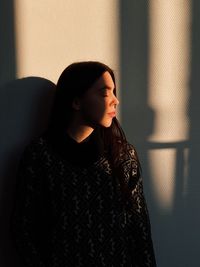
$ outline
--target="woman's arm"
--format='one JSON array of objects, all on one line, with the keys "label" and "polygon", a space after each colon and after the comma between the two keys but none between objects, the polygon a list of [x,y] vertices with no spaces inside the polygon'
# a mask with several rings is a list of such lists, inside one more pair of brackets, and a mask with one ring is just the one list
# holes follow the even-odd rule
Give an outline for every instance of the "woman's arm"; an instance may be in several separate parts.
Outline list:
[{"label": "woman's arm", "polygon": [[17,251],[22,262],[26,267],[43,267],[47,266],[45,263],[46,253],[48,253],[47,231],[48,223],[45,228],[47,212],[45,208],[45,197],[42,190],[42,176],[40,159],[36,150],[30,144],[25,150],[20,161],[17,174],[17,181],[15,195],[15,200],[13,212],[11,218],[11,232],[14,243]]},{"label": "woman's arm", "polygon": [[129,175],[128,185],[131,189],[131,199],[126,213],[127,227],[127,236],[130,250],[132,258],[132,262],[134,267],[156,267],[156,263],[151,235],[151,228],[149,216],[143,190],[143,183],[142,178],[139,174],[137,162],[133,156],[136,150],[131,146],[130,154],[129,167],[128,169],[130,170]]}]

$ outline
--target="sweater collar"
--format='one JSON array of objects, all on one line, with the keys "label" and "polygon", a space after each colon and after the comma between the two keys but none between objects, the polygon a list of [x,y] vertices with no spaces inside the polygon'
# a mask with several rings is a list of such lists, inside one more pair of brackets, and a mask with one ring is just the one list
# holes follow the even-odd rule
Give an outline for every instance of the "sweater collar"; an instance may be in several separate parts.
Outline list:
[{"label": "sweater collar", "polygon": [[79,144],[74,138],[70,137],[68,133],[64,132],[61,134],[57,134],[56,136],[49,132],[46,136],[51,145],[56,152],[58,153],[65,159],[76,165],[80,165],[85,166],[94,162],[101,156],[103,155],[104,151],[104,146],[99,127],[98,127],[93,130],[93,131],[88,137],[81,142]]}]

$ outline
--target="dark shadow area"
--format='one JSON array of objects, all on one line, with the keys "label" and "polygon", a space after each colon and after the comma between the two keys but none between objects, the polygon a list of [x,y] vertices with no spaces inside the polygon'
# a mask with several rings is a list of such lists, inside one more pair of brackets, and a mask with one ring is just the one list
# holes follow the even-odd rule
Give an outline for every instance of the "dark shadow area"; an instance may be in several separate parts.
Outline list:
[{"label": "dark shadow area", "polygon": [[19,266],[15,250],[12,243],[9,228],[10,218],[13,206],[13,197],[16,180],[16,172],[20,157],[25,147],[30,141],[32,139],[41,134],[46,128],[54,94],[55,85],[48,80],[37,77],[28,77],[7,83],[2,87],[0,89],[0,115],[1,127],[0,138],[1,142],[0,159],[0,175],[1,179],[0,194],[0,237],[0,265],[3,267],[14,267]]},{"label": "dark shadow area", "polygon": [[[200,137],[200,126],[198,116],[200,109],[199,101],[200,97],[200,77],[199,73],[200,65],[200,29],[199,25],[200,21],[199,17],[200,5],[199,1],[192,0],[191,57],[192,55],[191,66],[190,97],[189,102],[188,113],[190,124],[189,140],[171,143],[158,143],[148,142],[148,136],[154,131],[154,111],[149,108],[148,103],[148,48],[149,44],[148,19],[148,1],[126,0],[128,1],[120,1],[121,44],[120,58],[121,80],[121,123],[129,141],[136,146],[142,164],[143,172],[144,188],[150,215],[155,250],[158,267],[189,267],[198,266],[198,252],[200,252],[200,210],[199,206],[200,200],[200,176],[198,170],[198,166],[200,163],[198,152],[200,148],[199,135]],[[153,189],[151,169],[150,163],[148,160],[148,153],[155,149],[171,149],[175,151],[174,190],[173,207],[169,210],[162,209]],[[189,152],[189,157],[184,157]]]},{"label": "dark shadow area", "polygon": [[[121,36],[121,41],[120,45],[121,49],[120,59],[121,73],[121,104],[122,108],[121,112],[123,128],[128,129],[127,133],[128,139],[133,139],[135,143],[140,144],[146,139],[146,136],[150,134],[152,130],[153,113],[147,105],[147,85],[148,79],[147,75],[148,59],[148,31],[147,27],[148,19],[147,1],[135,1],[129,0],[127,1],[120,1],[121,5],[120,12],[121,30],[120,28]],[[140,117],[143,121],[139,120]]]},{"label": "dark shadow area", "polygon": [[[178,142],[165,143],[153,142],[147,142],[147,152],[151,150],[161,150],[165,153],[165,150],[172,151],[175,153],[174,162],[174,168],[173,173],[174,185],[172,182],[173,190],[173,197],[172,201],[173,205],[172,208],[168,209],[162,208],[158,201],[155,206],[157,208],[151,213],[153,214],[152,219],[153,223],[156,225],[155,236],[155,241],[157,245],[157,261],[159,267],[166,267],[170,266],[174,267],[179,266],[181,267],[196,266],[189,264],[193,261],[187,256],[193,248],[189,248],[187,244],[188,240],[187,235],[187,225],[188,211],[186,207],[189,203],[187,199],[188,182],[190,178],[187,171],[188,163],[188,158],[186,155],[190,148],[190,144],[189,141],[182,141]],[[151,173],[151,167],[148,163],[147,170],[147,176],[152,180]],[[166,170],[163,168],[163,173],[167,171],[168,166],[166,161]],[[159,179],[163,179],[160,176]],[[161,187],[160,190],[164,190]]]},{"label": "dark shadow area", "polygon": [[0,84],[2,84],[8,81],[15,79],[16,75],[16,59],[15,42],[15,38],[14,17],[14,7],[13,0],[0,0],[0,54],[0,60],[1,58],[0,67]]},{"label": "dark shadow area", "polygon": [[[152,227],[153,237],[156,241],[157,231],[157,227],[158,219],[157,221],[156,203],[154,203],[153,192],[148,170],[147,151],[148,145],[146,141],[148,136],[152,133],[153,127],[154,113],[147,103],[148,91],[148,12],[148,1],[126,0],[128,1],[120,1],[120,34],[121,32],[120,43],[121,51],[120,49],[121,89],[121,123],[128,139],[136,148],[142,165],[145,195],[147,200]],[[157,254],[156,247],[158,242],[154,242],[155,252]]]},{"label": "dark shadow area", "polygon": [[[121,35],[121,41],[120,45],[121,49],[120,59],[121,77],[121,119],[122,125],[126,133],[128,140],[136,146],[141,160],[144,172],[145,174],[145,166],[147,165],[146,152],[146,138],[152,133],[154,114],[152,109],[148,106],[147,101],[148,71],[148,15],[148,8],[147,1],[134,1],[131,0],[127,1],[120,1],[121,5],[120,7]],[[153,205],[153,199],[151,195],[151,186],[148,178],[144,178],[150,205]]]},{"label": "dark shadow area", "polygon": [[195,266],[199,265],[200,241],[200,204],[200,173],[199,175],[200,159],[199,153],[200,149],[200,125],[199,121],[200,107],[199,100],[200,102],[200,26],[199,28],[200,22],[200,1],[192,0],[192,30],[191,35],[192,39],[191,46],[191,67],[190,90],[189,115],[190,123],[190,127],[189,140],[190,144],[189,163],[189,174],[188,193],[186,201],[186,206],[184,206],[184,212],[187,211],[185,219],[185,244],[187,241],[187,247],[190,247],[189,251],[184,251],[188,256],[188,266]]}]

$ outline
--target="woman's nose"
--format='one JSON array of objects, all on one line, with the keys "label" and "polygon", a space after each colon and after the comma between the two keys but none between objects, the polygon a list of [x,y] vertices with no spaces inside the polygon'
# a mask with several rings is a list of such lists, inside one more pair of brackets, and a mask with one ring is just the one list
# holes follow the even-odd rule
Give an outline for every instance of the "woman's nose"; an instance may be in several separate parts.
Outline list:
[{"label": "woman's nose", "polygon": [[119,104],[119,101],[117,97],[115,95],[114,100],[114,104],[117,105]]}]

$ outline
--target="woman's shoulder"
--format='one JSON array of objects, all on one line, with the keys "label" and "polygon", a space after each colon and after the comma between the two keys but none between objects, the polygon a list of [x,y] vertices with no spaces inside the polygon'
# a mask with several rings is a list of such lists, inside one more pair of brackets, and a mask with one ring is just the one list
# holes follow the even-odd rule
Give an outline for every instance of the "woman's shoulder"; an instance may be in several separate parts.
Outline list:
[{"label": "woman's shoulder", "polygon": [[131,143],[127,141],[126,143],[127,149],[127,151],[131,154],[129,155],[133,155],[133,156],[137,154],[136,147]]},{"label": "woman's shoulder", "polygon": [[25,156],[31,155],[35,156],[39,156],[37,155],[40,154],[44,151],[46,150],[47,146],[47,142],[44,136],[43,135],[39,135],[41,136],[34,137],[29,140],[29,141],[24,147],[22,154]]},{"label": "woman's shoulder", "polygon": [[133,144],[126,140],[127,141],[123,142],[123,144],[121,140],[117,141],[120,143],[122,149],[121,150],[120,156],[123,158],[121,159],[132,160],[130,159],[134,160],[138,159],[138,156],[136,148]]},{"label": "woman's shoulder", "polygon": [[137,176],[137,174],[139,174],[140,163],[139,160],[136,148],[135,147],[133,144],[127,141],[124,143],[125,149],[122,150],[121,161],[121,166],[123,169],[124,173],[128,175],[131,173],[132,176]]}]

